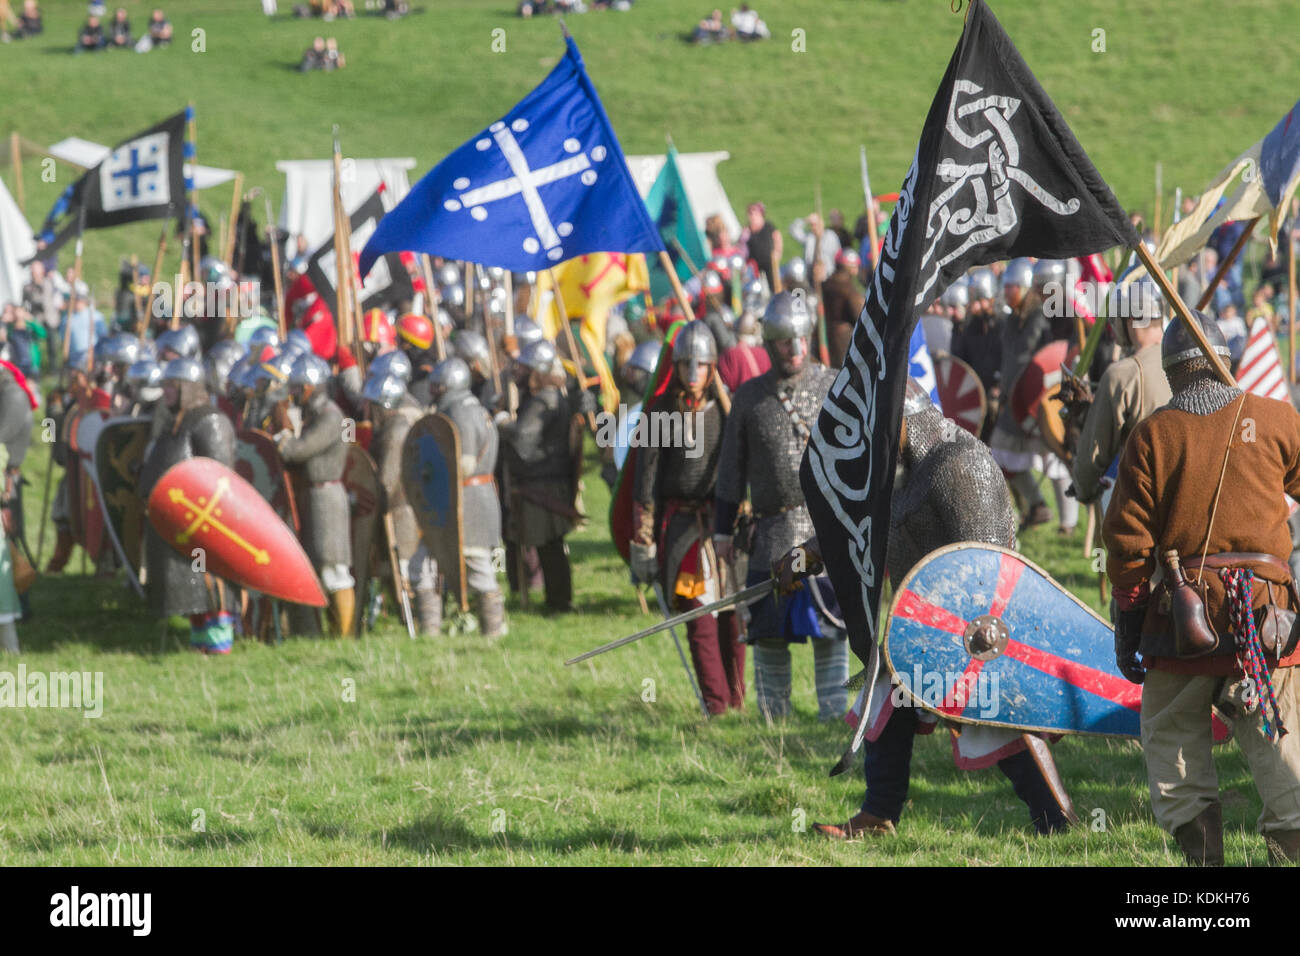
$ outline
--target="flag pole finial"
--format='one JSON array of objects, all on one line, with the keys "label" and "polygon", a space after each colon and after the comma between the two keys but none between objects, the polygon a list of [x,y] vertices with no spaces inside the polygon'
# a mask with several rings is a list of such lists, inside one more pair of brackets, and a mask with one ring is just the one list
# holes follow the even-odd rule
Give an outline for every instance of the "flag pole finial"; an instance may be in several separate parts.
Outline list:
[{"label": "flag pole finial", "polygon": [[558,24],[561,30],[563,36],[566,40],[571,38],[571,35],[563,18],[564,17],[558,17]]}]

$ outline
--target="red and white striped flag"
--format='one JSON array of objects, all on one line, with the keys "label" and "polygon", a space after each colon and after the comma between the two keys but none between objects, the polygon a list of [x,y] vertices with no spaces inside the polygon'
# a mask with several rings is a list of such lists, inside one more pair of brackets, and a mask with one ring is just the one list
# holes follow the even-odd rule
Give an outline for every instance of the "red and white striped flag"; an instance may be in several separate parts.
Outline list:
[{"label": "red and white striped flag", "polygon": [[1239,364],[1237,378],[1239,387],[1251,394],[1290,402],[1284,366],[1281,362],[1275,339],[1265,319],[1260,316],[1252,324],[1247,343]]}]

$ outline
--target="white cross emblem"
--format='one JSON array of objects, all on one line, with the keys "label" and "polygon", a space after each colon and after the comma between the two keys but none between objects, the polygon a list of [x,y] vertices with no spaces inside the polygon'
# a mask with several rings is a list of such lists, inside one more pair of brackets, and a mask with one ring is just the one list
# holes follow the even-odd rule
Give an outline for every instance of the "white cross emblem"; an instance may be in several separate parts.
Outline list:
[{"label": "white cross emblem", "polygon": [[577,174],[584,185],[591,186],[597,181],[597,173],[592,164],[602,162],[607,156],[606,147],[597,145],[586,154],[577,139],[569,137],[563,143],[565,151],[571,155],[553,164],[532,170],[513,133],[521,133],[529,127],[529,120],[518,118],[507,128],[504,121],[498,121],[489,128],[492,137],[482,137],[474,144],[480,152],[491,148],[494,141],[505,156],[513,176],[471,189],[468,177],[459,177],[452,183],[460,196],[444,200],[444,207],[449,213],[468,208],[472,217],[481,223],[489,216],[484,204],[518,194],[524,199],[536,235],[525,238],[521,246],[531,256],[544,248],[548,259],[556,263],[564,258],[562,239],[571,234],[573,227],[569,222],[553,223],[538,191],[538,187]]},{"label": "white cross emblem", "polygon": [[170,199],[169,162],[169,134],[164,131],[138,138],[112,151],[101,165],[100,186],[103,211],[108,212],[169,203]]}]

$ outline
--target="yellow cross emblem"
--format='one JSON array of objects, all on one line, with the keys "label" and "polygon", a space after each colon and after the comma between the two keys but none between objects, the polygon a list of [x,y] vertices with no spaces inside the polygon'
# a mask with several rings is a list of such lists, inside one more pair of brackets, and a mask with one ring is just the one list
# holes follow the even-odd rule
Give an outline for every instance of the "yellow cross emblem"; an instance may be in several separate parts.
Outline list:
[{"label": "yellow cross emblem", "polygon": [[271,562],[267,550],[256,548],[236,532],[218,519],[221,512],[217,509],[218,502],[229,489],[229,478],[221,477],[217,481],[212,498],[206,502],[201,497],[198,504],[190,501],[182,489],[174,488],[168,491],[169,499],[174,503],[180,504],[192,512],[192,523],[176,537],[176,543],[182,545],[188,542],[202,526],[205,531],[211,526],[251,554],[258,565],[266,565]]}]

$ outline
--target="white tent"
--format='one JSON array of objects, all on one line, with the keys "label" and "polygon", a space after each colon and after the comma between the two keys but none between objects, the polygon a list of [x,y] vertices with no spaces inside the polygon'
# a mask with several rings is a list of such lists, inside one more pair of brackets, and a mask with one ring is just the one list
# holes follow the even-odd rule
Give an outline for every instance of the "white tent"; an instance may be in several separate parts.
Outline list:
[{"label": "white tent", "polygon": [[36,251],[32,230],[2,180],[0,180],[0,306],[12,302],[20,302],[27,271],[20,263],[32,257]]},{"label": "white tent", "polygon": [[[285,174],[286,186],[278,224],[290,236],[291,250],[298,236],[305,236],[308,251],[316,250],[333,236],[332,188],[333,160],[277,161],[276,168]],[[408,193],[410,188],[408,173],[417,164],[413,158],[345,159],[340,192],[346,212],[352,213],[374,193],[382,182],[385,186],[383,201],[386,209],[390,209]]]},{"label": "white tent", "polygon": [[[678,166],[684,181],[686,192],[699,228],[703,232],[705,221],[713,214],[721,215],[734,241],[738,240],[742,227],[717,175],[716,166],[731,157],[728,151],[699,153],[677,153]],[[666,154],[654,155],[627,155],[626,159],[633,178],[643,199],[647,196],[666,161]]]},{"label": "white tent", "polygon": [[[83,169],[90,169],[98,165],[110,153],[110,148],[78,137],[69,137],[50,146],[47,152],[53,157]],[[224,184],[234,179],[237,174],[236,171],[200,165],[195,165],[193,174],[195,191]]]}]

